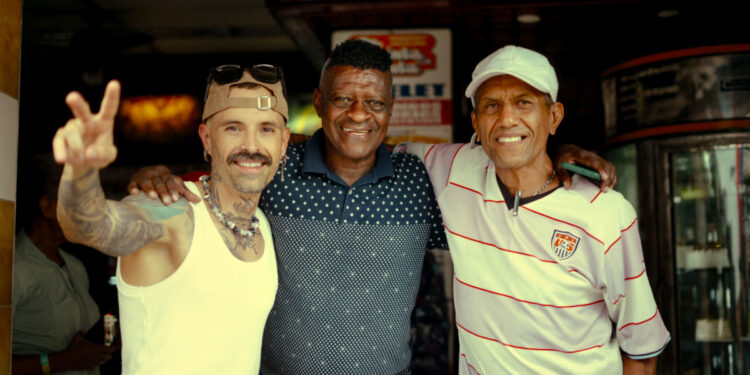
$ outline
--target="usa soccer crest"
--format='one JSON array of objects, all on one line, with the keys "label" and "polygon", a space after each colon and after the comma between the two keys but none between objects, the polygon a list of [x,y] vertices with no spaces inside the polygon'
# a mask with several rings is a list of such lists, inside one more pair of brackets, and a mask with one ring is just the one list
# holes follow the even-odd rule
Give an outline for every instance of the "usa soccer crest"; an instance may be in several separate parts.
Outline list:
[{"label": "usa soccer crest", "polygon": [[551,241],[552,249],[560,260],[564,260],[570,258],[575,252],[580,242],[580,237],[576,236],[569,232],[557,230],[554,230]]}]

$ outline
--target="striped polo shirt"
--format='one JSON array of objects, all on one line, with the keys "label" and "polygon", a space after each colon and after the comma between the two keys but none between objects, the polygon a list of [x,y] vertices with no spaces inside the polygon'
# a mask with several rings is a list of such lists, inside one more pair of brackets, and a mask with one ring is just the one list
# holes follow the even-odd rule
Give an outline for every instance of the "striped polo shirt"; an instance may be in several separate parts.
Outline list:
[{"label": "striped polo shirt", "polygon": [[557,189],[545,194],[522,200],[516,217],[507,201],[512,197],[496,176],[494,164],[479,145],[471,144],[412,145],[405,147],[425,162],[443,215],[444,225],[454,265],[454,293],[460,345],[459,374],[518,374],[541,373],[570,374],[622,374],[621,351],[635,359],[653,357],[661,352],[670,338],[656,305],[646,274],[635,212],[630,204],[617,192],[602,193],[599,188],[586,179],[575,175],[571,190]]}]

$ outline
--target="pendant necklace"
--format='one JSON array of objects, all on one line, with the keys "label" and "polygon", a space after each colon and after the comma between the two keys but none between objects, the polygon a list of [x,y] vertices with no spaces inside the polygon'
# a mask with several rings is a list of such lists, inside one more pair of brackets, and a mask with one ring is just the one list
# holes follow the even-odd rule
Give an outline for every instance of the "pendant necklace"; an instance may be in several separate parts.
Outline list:
[{"label": "pendant necklace", "polygon": [[[531,197],[535,196],[539,194],[546,189],[553,180],[556,174],[556,172],[553,168],[553,171],[551,175],[543,186],[537,190],[534,194],[529,197]],[[514,200],[513,213],[514,216],[517,216],[521,197],[521,191],[517,190]]]}]

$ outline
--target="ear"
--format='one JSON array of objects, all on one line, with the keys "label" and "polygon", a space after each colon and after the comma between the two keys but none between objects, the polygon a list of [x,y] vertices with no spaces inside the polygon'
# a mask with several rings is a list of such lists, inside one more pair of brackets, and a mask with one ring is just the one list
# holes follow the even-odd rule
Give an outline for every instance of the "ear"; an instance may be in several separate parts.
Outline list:
[{"label": "ear", "polygon": [[211,147],[210,142],[210,138],[209,134],[208,127],[205,123],[201,123],[199,127],[199,135],[201,139],[204,149],[205,150],[210,153]]},{"label": "ear", "polygon": [[562,120],[564,116],[564,108],[563,104],[559,102],[555,102],[550,109],[551,118],[551,122],[549,130],[549,134],[554,135]]},{"label": "ear", "polygon": [[480,138],[480,134],[478,130],[477,120],[476,115],[476,111],[472,110],[470,114],[472,123],[472,126],[476,135],[476,140],[477,142],[481,142]]},{"label": "ear", "polygon": [[47,195],[43,195],[39,200],[39,205],[40,211],[45,218],[53,220],[57,220],[56,211],[57,203],[55,199]]},{"label": "ear", "polygon": [[318,117],[322,119],[323,115],[322,106],[322,94],[319,88],[314,89],[314,106]]}]

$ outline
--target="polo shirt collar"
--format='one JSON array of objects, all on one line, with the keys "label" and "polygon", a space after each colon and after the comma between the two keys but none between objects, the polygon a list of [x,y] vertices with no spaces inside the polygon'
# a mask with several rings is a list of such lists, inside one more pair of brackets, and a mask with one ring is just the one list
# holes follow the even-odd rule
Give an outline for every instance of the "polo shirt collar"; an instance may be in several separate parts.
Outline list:
[{"label": "polo shirt collar", "polygon": [[[45,266],[53,266],[58,267],[58,264],[47,257],[32,241],[24,229],[19,232],[16,236],[16,243],[15,251],[33,261],[34,263]],[[62,256],[62,252],[58,247],[58,255]],[[62,259],[64,264],[67,264],[67,259]]]},{"label": "polo shirt collar", "polygon": [[[507,206],[508,210],[512,210],[514,205],[515,199],[515,195],[510,192],[510,191],[504,184],[497,174],[495,174],[496,181]],[[553,189],[549,191],[529,197],[519,199],[519,205],[524,205],[545,197],[561,187],[563,187],[562,180],[560,179],[557,186]]]},{"label": "polo shirt collar", "polygon": [[[325,175],[331,180],[341,184],[346,185],[342,178],[330,171],[325,162],[324,150],[325,146],[325,135],[322,129],[318,129],[306,143],[305,151],[303,157],[302,174],[316,174]],[[393,177],[393,166],[390,152],[384,144],[381,144],[376,151],[376,159],[373,168],[365,175],[352,185],[354,186],[378,182],[380,179]]]}]

